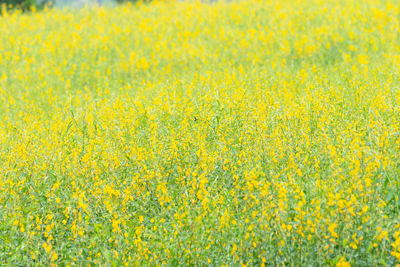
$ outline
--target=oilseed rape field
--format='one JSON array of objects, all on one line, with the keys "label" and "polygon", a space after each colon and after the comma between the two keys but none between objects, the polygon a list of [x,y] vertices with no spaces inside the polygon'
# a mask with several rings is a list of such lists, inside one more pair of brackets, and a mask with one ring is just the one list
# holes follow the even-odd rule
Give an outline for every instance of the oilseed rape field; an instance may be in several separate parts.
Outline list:
[{"label": "oilseed rape field", "polygon": [[216,2],[156,2],[76,9],[49,9],[26,13],[2,10],[0,24],[0,263],[12,266],[94,266],[181,265],[206,266],[398,266],[400,261],[400,4],[395,0],[273,0],[267,1]]}]

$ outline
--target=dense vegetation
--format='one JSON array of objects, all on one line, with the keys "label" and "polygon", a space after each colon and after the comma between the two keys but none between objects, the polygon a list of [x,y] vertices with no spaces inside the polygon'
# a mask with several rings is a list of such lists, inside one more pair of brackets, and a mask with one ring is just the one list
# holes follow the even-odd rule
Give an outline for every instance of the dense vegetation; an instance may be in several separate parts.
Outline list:
[{"label": "dense vegetation", "polygon": [[0,0],[0,4],[2,7],[2,9],[10,9],[17,8],[17,9],[25,11],[30,10],[33,8],[36,8],[44,6],[45,2],[40,2],[36,0]]},{"label": "dense vegetation", "polygon": [[[0,0],[0,11],[4,9],[8,10],[8,11],[12,10],[23,11],[21,12],[41,10],[46,7],[52,7],[56,6],[61,7],[67,7],[71,6],[74,7],[74,3],[80,3],[80,6],[84,6],[86,1],[86,6],[87,5],[100,5],[104,4],[117,3],[119,4],[128,2],[129,3],[134,3],[139,1],[137,0],[89,0],[85,1],[79,0],[21,0]],[[140,0],[140,2],[150,2],[150,0]]]},{"label": "dense vegetation", "polygon": [[399,6],[396,0],[316,0],[282,1],[206,3],[169,2],[73,10],[48,9],[37,13],[22,14],[5,12],[0,18],[0,238],[0,261],[7,265],[128,265],[147,264],[188,265],[282,265],[393,266],[400,263],[400,151]]}]

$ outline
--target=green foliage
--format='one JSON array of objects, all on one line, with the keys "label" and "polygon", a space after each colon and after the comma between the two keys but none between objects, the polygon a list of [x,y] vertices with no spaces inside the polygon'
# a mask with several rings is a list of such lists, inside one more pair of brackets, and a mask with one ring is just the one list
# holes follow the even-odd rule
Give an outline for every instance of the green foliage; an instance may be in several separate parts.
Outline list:
[{"label": "green foliage", "polygon": [[16,8],[21,10],[23,11],[27,11],[32,9],[33,8],[37,9],[40,8],[44,7],[45,5],[50,3],[50,1],[46,0],[0,0],[0,5],[7,8],[8,9],[12,9]]}]

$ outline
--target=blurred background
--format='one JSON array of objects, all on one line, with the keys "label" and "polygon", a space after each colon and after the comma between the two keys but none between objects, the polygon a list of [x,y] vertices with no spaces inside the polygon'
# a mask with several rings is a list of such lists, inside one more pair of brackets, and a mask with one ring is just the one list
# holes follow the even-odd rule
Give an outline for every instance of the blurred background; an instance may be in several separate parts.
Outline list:
[{"label": "blurred background", "polygon": [[70,7],[77,8],[86,6],[97,5],[112,5],[124,2],[135,2],[138,0],[0,0],[0,4],[2,8],[13,9],[17,9],[27,11],[34,9],[40,9],[46,7]]}]

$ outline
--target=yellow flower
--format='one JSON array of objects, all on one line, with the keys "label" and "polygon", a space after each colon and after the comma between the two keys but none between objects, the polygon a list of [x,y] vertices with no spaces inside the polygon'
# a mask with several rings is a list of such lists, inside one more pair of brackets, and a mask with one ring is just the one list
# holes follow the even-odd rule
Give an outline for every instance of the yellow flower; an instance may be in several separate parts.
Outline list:
[{"label": "yellow flower", "polygon": [[58,259],[58,257],[57,253],[53,252],[52,256],[51,257],[51,261],[54,261]]},{"label": "yellow flower", "polygon": [[338,263],[337,262],[336,267],[351,267],[351,264],[350,263],[346,261],[345,257],[342,257]]},{"label": "yellow flower", "polygon": [[42,244],[44,245],[42,245],[46,252],[49,253],[50,253],[50,252],[52,249],[52,245],[51,244],[47,244],[46,242],[44,243]]}]

